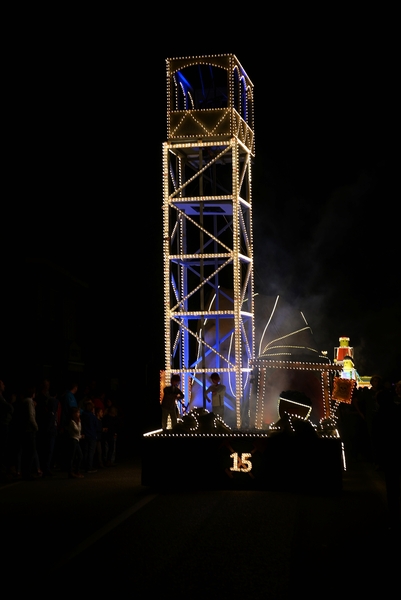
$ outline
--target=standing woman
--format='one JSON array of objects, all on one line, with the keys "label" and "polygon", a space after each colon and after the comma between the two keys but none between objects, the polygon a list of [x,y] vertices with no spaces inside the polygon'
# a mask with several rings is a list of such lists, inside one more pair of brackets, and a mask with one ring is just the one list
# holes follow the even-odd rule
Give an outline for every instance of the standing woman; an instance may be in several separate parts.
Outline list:
[{"label": "standing woman", "polygon": [[66,451],[67,453],[66,462],[68,466],[68,477],[71,479],[81,479],[84,477],[80,471],[81,466],[83,459],[83,454],[80,442],[83,437],[81,431],[81,425],[80,410],[77,406],[70,409],[70,418],[65,427],[66,441]]},{"label": "standing woman", "polygon": [[94,403],[90,400],[85,403],[85,408],[81,414],[82,431],[83,439],[82,437],[84,469],[88,473],[94,473],[97,471],[93,465],[96,449],[98,430],[97,419],[95,412]]},{"label": "standing woman", "polygon": [[[18,425],[19,449],[17,459],[17,471],[20,472],[22,477],[26,479],[35,479],[39,474],[39,466],[37,463],[37,459],[36,437],[38,429],[38,425],[36,420],[36,416],[34,400],[35,396],[35,387],[30,384],[23,386],[21,392],[19,410],[19,421]],[[36,476],[34,478],[34,470]]]}]

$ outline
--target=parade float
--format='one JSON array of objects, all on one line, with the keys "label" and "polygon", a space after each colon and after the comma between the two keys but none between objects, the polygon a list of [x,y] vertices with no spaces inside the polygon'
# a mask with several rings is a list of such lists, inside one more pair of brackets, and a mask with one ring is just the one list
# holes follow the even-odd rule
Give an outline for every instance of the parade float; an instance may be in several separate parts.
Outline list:
[{"label": "parade float", "polygon": [[[160,401],[173,373],[179,375],[185,402],[177,404],[178,420],[177,425],[144,433],[142,443],[142,484],[146,486],[201,486],[231,489],[301,489],[336,492],[341,491],[344,460],[342,444],[336,425],[336,412],[339,402],[350,402],[350,395],[339,386],[337,395],[333,393],[343,367],[343,360],[331,362],[326,353],[320,352],[304,315],[280,297],[267,298],[255,293],[253,267],[252,169],[255,153],[253,103],[254,95],[253,84],[235,55],[228,54],[167,59],[167,139],[163,146],[163,292],[165,364],[160,374]],[[206,394],[212,372],[218,372],[226,389],[223,418],[213,413],[207,403]]]}]

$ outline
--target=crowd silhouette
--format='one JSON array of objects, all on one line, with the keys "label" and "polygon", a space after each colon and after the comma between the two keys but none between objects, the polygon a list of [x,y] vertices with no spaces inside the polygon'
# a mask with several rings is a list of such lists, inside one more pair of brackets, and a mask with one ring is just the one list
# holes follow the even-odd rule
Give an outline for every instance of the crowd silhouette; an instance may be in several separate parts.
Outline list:
[{"label": "crowd silhouette", "polygon": [[53,477],[56,471],[63,471],[70,479],[80,479],[105,467],[112,467],[116,465],[117,440],[121,427],[121,419],[119,410],[110,394],[98,387],[94,381],[83,387],[83,395],[79,396],[79,383],[73,379],[61,390],[53,390],[49,379],[45,378],[37,383],[22,383],[8,389],[6,378],[0,380],[0,456],[1,476],[3,480],[35,480],[44,477]]}]

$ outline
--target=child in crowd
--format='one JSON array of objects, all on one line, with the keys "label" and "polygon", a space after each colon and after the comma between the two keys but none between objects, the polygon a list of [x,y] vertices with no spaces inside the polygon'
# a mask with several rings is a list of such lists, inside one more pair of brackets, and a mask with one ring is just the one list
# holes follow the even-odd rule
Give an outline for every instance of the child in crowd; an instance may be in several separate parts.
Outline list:
[{"label": "child in crowd", "polygon": [[83,439],[83,448],[84,468],[87,473],[94,473],[97,471],[93,465],[96,449],[98,421],[95,412],[94,403],[90,400],[85,403],[85,408],[81,415]]},{"label": "child in crowd", "polygon": [[106,430],[103,426],[103,420],[104,412],[102,407],[98,406],[99,407],[95,407],[95,412],[97,419],[97,431],[96,448],[95,457],[96,461],[96,465],[100,468],[104,468],[103,457],[103,435]]},{"label": "child in crowd", "polygon": [[68,474],[69,478],[80,479],[84,477],[80,472],[80,468],[82,463],[83,457],[82,448],[81,450],[80,442],[83,437],[81,433],[81,426],[80,409],[74,406],[71,410],[71,418],[64,429],[67,436],[67,454]]}]

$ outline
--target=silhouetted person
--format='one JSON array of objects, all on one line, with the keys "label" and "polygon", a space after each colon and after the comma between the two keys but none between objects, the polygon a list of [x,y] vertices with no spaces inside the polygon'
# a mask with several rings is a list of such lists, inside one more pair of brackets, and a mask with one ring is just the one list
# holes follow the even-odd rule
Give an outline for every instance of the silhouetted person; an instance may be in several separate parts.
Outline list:
[{"label": "silhouetted person", "polygon": [[95,408],[95,413],[97,420],[97,431],[96,448],[95,457],[96,461],[96,465],[100,468],[104,468],[103,455],[103,442],[105,430],[103,423],[103,409],[100,407]]},{"label": "silhouetted person", "polygon": [[378,409],[377,395],[383,387],[383,379],[378,375],[373,375],[370,380],[370,388],[364,388],[361,397],[361,409],[363,412],[365,418],[367,431],[369,442],[369,454],[368,458],[375,464],[377,465],[377,458],[375,455],[375,434],[376,420]]},{"label": "silhouetted person", "polygon": [[50,395],[50,380],[44,379],[41,383],[37,394],[35,398],[36,402],[36,418],[38,425],[37,443],[40,465],[45,476],[52,476],[52,462],[58,430],[58,414],[59,402],[57,398]]},{"label": "silhouetted person", "polygon": [[68,387],[68,388],[63,394],[61,398],[61,430],[70,421],[71,409],[77,407],[78,405],[76,397],[76,394],[78,390],[78,385],[76,381],[72,381]]},{"label": "silhouetted person", "polygon": [[401,404],[401,380],[397,382],[396,382],[394,390],[395,394],[394,401]]},{"label": "silhouetted person", "polygon": [[179,387],[180,381],[180,375],[172,375],[170,385],[165,387],[163,391],[163,397],[161,402],[162,414],[162,426],[163,430],[167,430],[168,416],[170,416],[171,422],[173,429],[177,422],[177,406],[176,404],[178,400],[183,402],[184,396]]},{"label": "silhouetted person", "polygon": [[70,411],[70,418],[66,424],[64,433],[66,437],[66,453],[68,472],[68,477],[72,479],[80,479],[84,477],[80,471],[81,466],[83,459],[82,449],[80,444],[82,439],[81,426],[80,409],[77,407],[73,407]]},{"label": "silhouetted person", "polygon": [[28,384],[22,388],[21,394],[15,405],[16,421],[17,419],[16,429],[19,445],[17,452],[17,472],[27,479],[34,479],[34,470],[38,474],[36,461],[37,457],[36,440],[36,436],[38,428],[36,417],[34,401],[35,395],[35,387]]},{"label": "silhouetted person", "polygon": [[344,446],[347,463],[351,463],[357,460],[371,460],[370,440],[367,429],[366,420],[360,405],[362,390],[355,387],[354,388],[350,404],[344,402],[340,403],[338,410],[338,426]]},{"label": "silhouetted person", "polygon": [[108,410],[103,419],[104,433],[103,442],[104,440],[104,459],[106,466],[114,466],[115,462],[117,439],[118,438],[119,422],[117,408],[113,405]]},{"label": "silhouetted person", "polygon": [[67,390],[62,395],[60,399],[61,409],[59,413],[60,415],[60,420],[58,432],[57,447],[57,453],[61,468],[64,470],[68,470],[68,464],[65,463],[65,459],[68,453],[69,442],[65,435],[65,427],[70,423],[71,417],[71,410],[78,407],[78,403],[76,398],[76,394],[78,390],[78,383],[74,380],[69,383]]},{"label": "silhouetted person", "polygon": [[0,379],[0,462],[1,474],[3,475],[7,474],[9,467],[9,436],[10,426],[14,410],[12,403],[7,402],[3,395],[5,388],[4,382]]},{"label": "silhouetted person", "polygon": [[[207,388],[205,393],[208,401],[212,403],[212,412],[221,417],[224,421],[224,401],[226,389],[225,385],[221,384],[220,377],[218,373],[212,373],[210,377],[212,384]],[[211,400],[207,397],[211,393]]]},{"label": "silhouetted person", "polygon": [[401,531],[401,509],[400,505],[401,501],[401,403],[395,400],[395,395],[389,390],[383,390],[377,394],[378,407],[375,429],[375,455],[384,474],[386,489],[390,529],[399,532]]},{"label": "silhouetted person", "polygon": [[90,400],[85,403],[85,408],[81,414],[82,434],[83,436],[82,441],[82,445],[85,471],[88,473],[92,473],[97,472],[93,465],[96,450],[97,434],[98,425],[93,402]]}]

